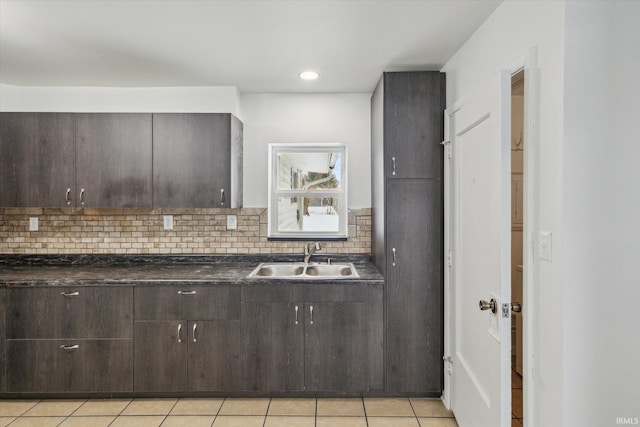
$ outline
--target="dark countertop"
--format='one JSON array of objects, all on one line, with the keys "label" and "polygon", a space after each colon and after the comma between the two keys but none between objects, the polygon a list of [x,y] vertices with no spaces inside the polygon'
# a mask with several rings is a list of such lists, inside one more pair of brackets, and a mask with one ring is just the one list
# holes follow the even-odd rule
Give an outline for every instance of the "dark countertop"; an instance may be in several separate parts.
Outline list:
[{"label": "dark countertop", "polygon": [[[234,285],[251,284],[272,284],[278,282],[312,284],[383,284],[383,279],[368,258],[360,257],[330,256],[334,262],[353,262],[360,277],[356,278],[322,279],[297,279],[246,278],[261,262],[271,262],[300,261],[289,257],[281,257],[248,255],[229,257],[183,257],[151,256],[134,258],[125,256],[90,258],[83,258],[83,262],[78,262],[78,258],[68,257],[63,261],[52,262],[39,256],[36,262],[33,257],[0,256],[0,286],[5,287],[28,286],[80,286],[173,284],[177,285],[198,284],[230,284]],[[317,258],[317,262],[326,262],[326,259]]]}]

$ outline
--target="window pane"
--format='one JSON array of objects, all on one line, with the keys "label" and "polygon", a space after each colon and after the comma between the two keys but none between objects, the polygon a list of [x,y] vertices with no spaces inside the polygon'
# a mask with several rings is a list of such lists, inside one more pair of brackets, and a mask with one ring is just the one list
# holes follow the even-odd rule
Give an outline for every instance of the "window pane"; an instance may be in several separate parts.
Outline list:
[{"label": "window pane", "polygon": [[339,198],[335,197],[278,197],[278,232],[302,231],[319,232],[339,232]]},{"label": "window pane", "polygon": [[292,190],[296,189],[309,190],[317,190],[328,189],[337,190],[341,189],[342,175],[342,153],[338,152],[308,152],[304,153],[288,152],[279,152],[277,166],[277,186],[278,190]]}]

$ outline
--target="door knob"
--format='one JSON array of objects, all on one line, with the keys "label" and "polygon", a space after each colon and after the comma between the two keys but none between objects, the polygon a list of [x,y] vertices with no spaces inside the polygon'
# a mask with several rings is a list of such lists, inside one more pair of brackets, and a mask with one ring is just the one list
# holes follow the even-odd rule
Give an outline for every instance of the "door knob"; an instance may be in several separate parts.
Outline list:
[{"label": "door knob", "polygon": [[491,310],[491,312],[495,314],[497,311],[497,307],[496,300],[492,298],[489,302],[482,300],[479,301],[479,307],[481,311],[490,310]]},{"label": "door knob", "polygon": [[515,303],[511,303],[511,309],[513,312],[520,313],[522,309],[521,303],[517,302],[513,302]]}]

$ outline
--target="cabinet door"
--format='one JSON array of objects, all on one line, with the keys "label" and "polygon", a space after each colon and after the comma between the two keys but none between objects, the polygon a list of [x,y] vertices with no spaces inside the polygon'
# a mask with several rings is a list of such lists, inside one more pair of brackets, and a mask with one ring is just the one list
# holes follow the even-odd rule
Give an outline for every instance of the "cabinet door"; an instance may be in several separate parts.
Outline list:
[{"label": "cabinet door", "polygon": [[78,201],[78,206],[93,207],[152,207],[152,114],[94,113],[92,114],[76,114],[76,177],[78,196],[84,188],[83,201]]},{"label": "cabinet door", "polygon": [[84,358],[79,350],[84,347],[73,348],[73,344],[66,340],[7,340],[7,362],[10,367],[7,371],[7,392],[75,392],[84,391]]},{"label": "cabinet door", "polygon": [[7,370],[8,380],[8,392],[79,392],[132,391],[133,369],[133,346],[131,340],[8,340],[7,355],[11,368]]},{"label": "cabinet door", "polygon": [[276,302],[263,302],[242,303],[242,389],[249,391],[261,391],[278,392],[304,390],[304,336],[303,305],[298,303]]},{"label": "cabinet door", "polygon": [[189,321],[187,377],[187,391],[228,391],[240,389],[240,321],[214,320],[210,321]]},{"label": "cabinet door", "polygon": [[163,286],[135,287],[135,320],[170,320],[193,319],[213,320],[217,319],[240,320],[240,286],[215,285],[177,286]]},{"label": "cabinet door", "polygon": [[386,387],[389,392],[422,392],[442,390],[443,320],[443,218],[442,180],[389,180],[387,195],[387,221],[386,312]]},{"label": "cabinet door", "polygon": [[68,188],[70,199],[75,196],[74,118],[72,114],[58,113],[0,113],[0,206],[13,207],[56,207],[67,206],[66,195]]},{"label": "cabinet door", "polygon": [[134,340],[135,344],[134,359],[134,392],[168,392],[185,391],[187,374],[186,368],[187,354],[187,321],[145,321],[135,323]]},{"label": "cabinet door", "polygon": [[8,334],[9,338],[126,338],[132,338],[133,304],[133,287],[73,287],[65,288],[51,287],[43,288],[9,289],[9,303]]},{"label": "cabinet door", "polygon": [[400,73],[384,73],[384,137],[385,177],[390,178],[441,178],[443,173],[443,150],[440,144],[443,138],[445,98],[445,74],[438,72],[400,72]]},{"label": "cabinet door", "polygon": [[363,302],[346,302],[342,303],[305,303],[305,390],[322,391],[368,391],[367,326],[367,304]]},{"label": "cabinet door", "polygon": [[155,207],[231,207],[231,114],[202,114],[198,113],[178,114],[153,114],[153,155],[154,159],[153,178],[153,202]]}]

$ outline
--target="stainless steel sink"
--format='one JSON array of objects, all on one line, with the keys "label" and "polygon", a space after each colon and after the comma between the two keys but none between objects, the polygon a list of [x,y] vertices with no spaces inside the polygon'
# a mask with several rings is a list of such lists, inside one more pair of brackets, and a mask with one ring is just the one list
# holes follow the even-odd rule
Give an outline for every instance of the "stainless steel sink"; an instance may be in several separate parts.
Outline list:
[{"label": "stainless steel sink", "polygon": [[317,265],[308,266],[305,271],[305,275],[316,277],[340,277],[353,276],[356,274],[353,265],[349,264],[332,264],[322,265]]},{"label": "stainless steel sink", "polygon": [[294,279],[326,279],[349,278],[355,278],[359,277],[354,265],[350,263],[322,264],[314,263],[307,264],[301,263],[262,263],[247,277],[252,278]]}]

